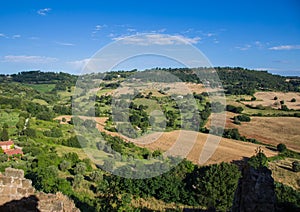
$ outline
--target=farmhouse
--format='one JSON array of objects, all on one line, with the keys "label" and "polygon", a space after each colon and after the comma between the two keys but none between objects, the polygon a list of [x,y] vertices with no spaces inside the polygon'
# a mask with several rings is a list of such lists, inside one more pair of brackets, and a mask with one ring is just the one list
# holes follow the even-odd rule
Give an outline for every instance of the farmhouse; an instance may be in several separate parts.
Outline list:
[{"label": "farmhouse", "polygon": [[22,149],[19,147],[15,146],[13,141],[12,140],[6,141],[0,142],[0,146],[6,155],[10,156],[14,155],[19,154],[23,155]]}]

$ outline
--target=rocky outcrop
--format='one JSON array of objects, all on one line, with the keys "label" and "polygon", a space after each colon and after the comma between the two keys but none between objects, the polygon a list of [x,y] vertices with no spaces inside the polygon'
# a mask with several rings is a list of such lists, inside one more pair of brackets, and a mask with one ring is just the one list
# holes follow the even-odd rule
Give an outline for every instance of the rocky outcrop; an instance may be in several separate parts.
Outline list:
[{"label": "rocky outcrop", "polygon": [[236,191],[232,211],[235,212],[263,212],[267,211],[270,212],[275,211],[275,207],[276,199],[275,191],[274,180],[271,175],[271,171],[266,167],[262,167],[255,169],[252,167],[248,166],[243,169],[242,173],[242,177],[239,181],[238,187]]},{"label": "rocky outcrop", "polygon": [[3,174],[0,173],[0,212],[22,212],[36,211],[47,212],[79,212],[79,209],[76,208],[74,202],[66,196],[61,193],[53,194],[46,194],[41,192],[37,192],[32,186],[32,182],[24,177],[24,171],[22,170],[7,168]]}]

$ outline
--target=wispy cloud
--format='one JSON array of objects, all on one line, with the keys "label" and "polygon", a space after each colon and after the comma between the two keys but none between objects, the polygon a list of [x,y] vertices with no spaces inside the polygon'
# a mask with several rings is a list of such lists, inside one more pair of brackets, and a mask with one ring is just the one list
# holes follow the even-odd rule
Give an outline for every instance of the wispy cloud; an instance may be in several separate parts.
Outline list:
[{"label": "wispy cloud", "polygon": [[27,39],[34,40],[39,40],[40,38],[39,37],[35,37],[33,36],[34,37],[30,37]]},{"label": "wispy cloud", "polygon": [[72,43],[62,42],[54,42],[57,44],[63,46],[74,46],[76,45]]},{"label": "wispy cloud", "polygon": [[85,58],[87,59],[78,60],[67,62],[67,64],[71,65],[73,69],[80,70],[84,68],[88,63],[90,60],[89,58]]},{"label": "wispy cloud", "polygon": [[183,44],[181,43],[190,44],[194,44],[198,43],[201,39],[200,37],[188,38],[190,37],[185,37],[181,35],[176,35],[172,36],[161,34],[144,34],[146,35],[140,34],[136,34],[136,36],[125,36],[117,37],[113,38],[113,40],[118,41],[122,41],[126,44],[131,44],[147,46],[150,45],[164,45]]},{"label": "wispy cloud", "polygon": [[136,32],[137,30],[133,28],[128,28],[127,31],[130,32]]},{"label": "wispy cloud", "polygon": [[95,31],[99,31],[108,26],[104,24],[102,25],[96,25],[95,27]]},{"label": "wispy cloud", "polygon": [[90,36],[95,37],[97,33],[107,27],[107,25],[105,24],[101,25],[96,25],[92,32],[92,35]]},{"label": "wispy cloud", "polygon": [[245,46],[238,46],[234,48],[241,50],[242,51],[244,51],[249,50],[252,46],[248,44],[243,45]]},{"label": "wispy cloud", "polygon": [[45,9],[41,9],[37,11],[37,14],[43,16],[45,16],[53,9],[49,8],[43,8]]},{"label": "wispy cloud", "polygon": [[18,35],[13,35],[12,38],[13,39],[21,38],[21,35],[16,34]]},{"label": "wispy cloud", "polygon": [[268,49],[272,50],[298,50],[300,49],[300,45],[279,45],[281,46],[275,46]]},{"label": "wispy cloud", "polygon": [[4,38],[8,38],[5,34],[1,33],[0,32],[0,37]]},{"label": "wispy cloud", "polygon": [[269,67],[263,68],[265,67],[261,67],[257,68],[253,68],[256,70],[259,71],[275,71],[279,69],[273,68],[269,68],[271,67],[267,68]]},{"label": "wispy cloud", "polygon": [[264,44],[263,43],[259,41],[255,41],[254,44],[257,48],[263,48],[264,46]]},{"label": "wispy cloud", "polygon": [[50,63],[58,61],[58,59],[56,58],[41,56],[36,56],[18,55],[6,55],[8,56],[4,56],[4,60],[2,60],[2,62],[19,63],[40,63],[38,64]]}]

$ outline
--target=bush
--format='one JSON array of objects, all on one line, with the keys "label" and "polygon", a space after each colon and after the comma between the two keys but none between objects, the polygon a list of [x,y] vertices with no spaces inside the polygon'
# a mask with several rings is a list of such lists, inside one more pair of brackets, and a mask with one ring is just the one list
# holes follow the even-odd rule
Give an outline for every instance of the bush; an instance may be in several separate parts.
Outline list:
[{"label": "bush", "polygon": [[241,121],[242,122],[250,122],[251,120],[251,118],[249,116],[245,115],[240,115],[236,116],[237,120]]},{"label": "bush", "polygon": [[294,172],[300,172],[300,162],[298,161],[294,161],[292,164],[292,168]]},{"label": "bush", "polygon": [[53,118],[53,114],[49,112],[41,112],[37,114],[36,117],[37,119],[47,121],[51,121]]},{"label": "bush", "polygon": [[267,166],[268,164],[268,159],[261,149],[260,146],[256,151],[256,155],[251,157],[248,162],[248,164],[256,169],[260,167]]},{"label": "bush", "polygon": [[285,111],[289,111],[289,109],[286,105],[282,104],[281,106],[281,110]]},{"label": "bush", "polygon": [[280,143],[280,144],[277,145],[277,150],[280,152],[284,152],[287,148],[285,144]]},{"label": "bush", "polygon": [[227,111],[235,113],[241,113],[243,110],[243,108],[239,106],[240,107],[238,107],[231,105],[227,105],[226,108]]}]

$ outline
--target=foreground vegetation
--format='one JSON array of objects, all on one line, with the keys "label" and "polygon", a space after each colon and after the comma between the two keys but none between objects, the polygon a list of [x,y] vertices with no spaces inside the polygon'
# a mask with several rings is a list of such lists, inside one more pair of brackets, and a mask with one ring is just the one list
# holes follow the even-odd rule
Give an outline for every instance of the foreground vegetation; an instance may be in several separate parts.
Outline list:
[{"label": "foreground vegetation", "polygon": [[[132,170],[145,167],[136,167],[131,163],[134,158],[149,161],[154,158],[172,161],[178,159],[173,157],[163,158],[161,150],[153,151],[124,142],[121,138],[102,132],[103,143],[91,139],[82,135],[76,135],[73,123],[78,121],[85,130],[96,130],[96,121],[86,118],[73,117],[69,122],[65,120],[53,120],[56,116],[72,114],[71,102],[72,94],[77,77],[63,73],[24,72],[8,76],[0,74],[0,136],[1,140],[13,139],[17,145],[23,148],[24,156],[9,159],[0,152],[0,172],[9,166],[24,169],[27,178],[31,179],[36,189],[46,192],[55,192],[60,191],[72,198],[82,211],[136,211],[151,210],[144,205],[133,205],[134,200],[144,199],[150,201],[154,199],[166,203],[174,203],[173,209],[180,210],[184,208],[213,209],[220,211],[227,211],[231,208],[235,192],[241,173],[237,165],[224,163],[201,167],[184,160],[167,172],[152,178],[142,179],[135,179],[118,177],[102,170],[112,170],[122,172],[129,176],[133,174]],[[205,127],[214,107],[214,112],[221,112],[225,106],[216,102],[210,102],[206,92],[187,95],[171,96],[167,94],[169,89],[156,91],[138,92],[132,102],[124,97],[123,101],[115,103],[118,107],[117,113],[112,113],[112,95],[106,93],[112,91],[118,87],[122,81],[138,71],[134,70],[129,72],[112,72],[105,75],[98,74],[91,77],[103,79],[100,90],[96,95],[94,108],[96,116],[108,117],[104,128],[111,132],[119,131],[128,137],[133,138],[161,130],[172,131],[178,129],[184,129],[210,133],[232,139],[261,144],[259,140],[242,136],[236,128],[221,129]],[[220,78],[228,95],[253,95],[256,90],[299,91],[299,78],[294,78],[287,81],[285,77],[271,75],[265,72],[256,72],[239,68],[216,68]],[[300,193],[283,184],[276,183],[276,192],[279,206],[294,209],[299,209]],[[233,119],[234,124],[239,125],[250,121],[254,113],[264,115],[262,108],[250,108],[234,100],[225,109],[236,114]],[[268,159],[260,152],[254,157],[249,160],[249,164],[254,167],[267,166],[268,162],[290,158],[297,162],[300,158],[299,153],[282,146],[277,147],[279,155]],[[184,69],[164,69],[175,75],[184,82],[200,83],[195,76],[194,70]],[[84,153],[82,147],[97,150],[100,163],[93,163]],[[278,116],[285,115],[296,116],[300,111],[292,111],[267,109]],[[151,116],[151,112],[158,109],[164,112],[165,118],[159,115]],[[87,91],[83,87],[79,97],[85,99]],[[196,106],[188,105],[189,99],[195,99]],[[164,168],[162,163],[156,163],[158,171]],[[296,162],[292,171],[296,172],[299,168]],[[123,166],[125,162],[131,164],[130,169]],[[211,82],[214,87],[220,86],[217,82]],[[128,121],[132,124],[133,129],[127,126]],[[130,110],[127,118],[125,108]],[[122,153],[121,157],[112,151]]]}]

